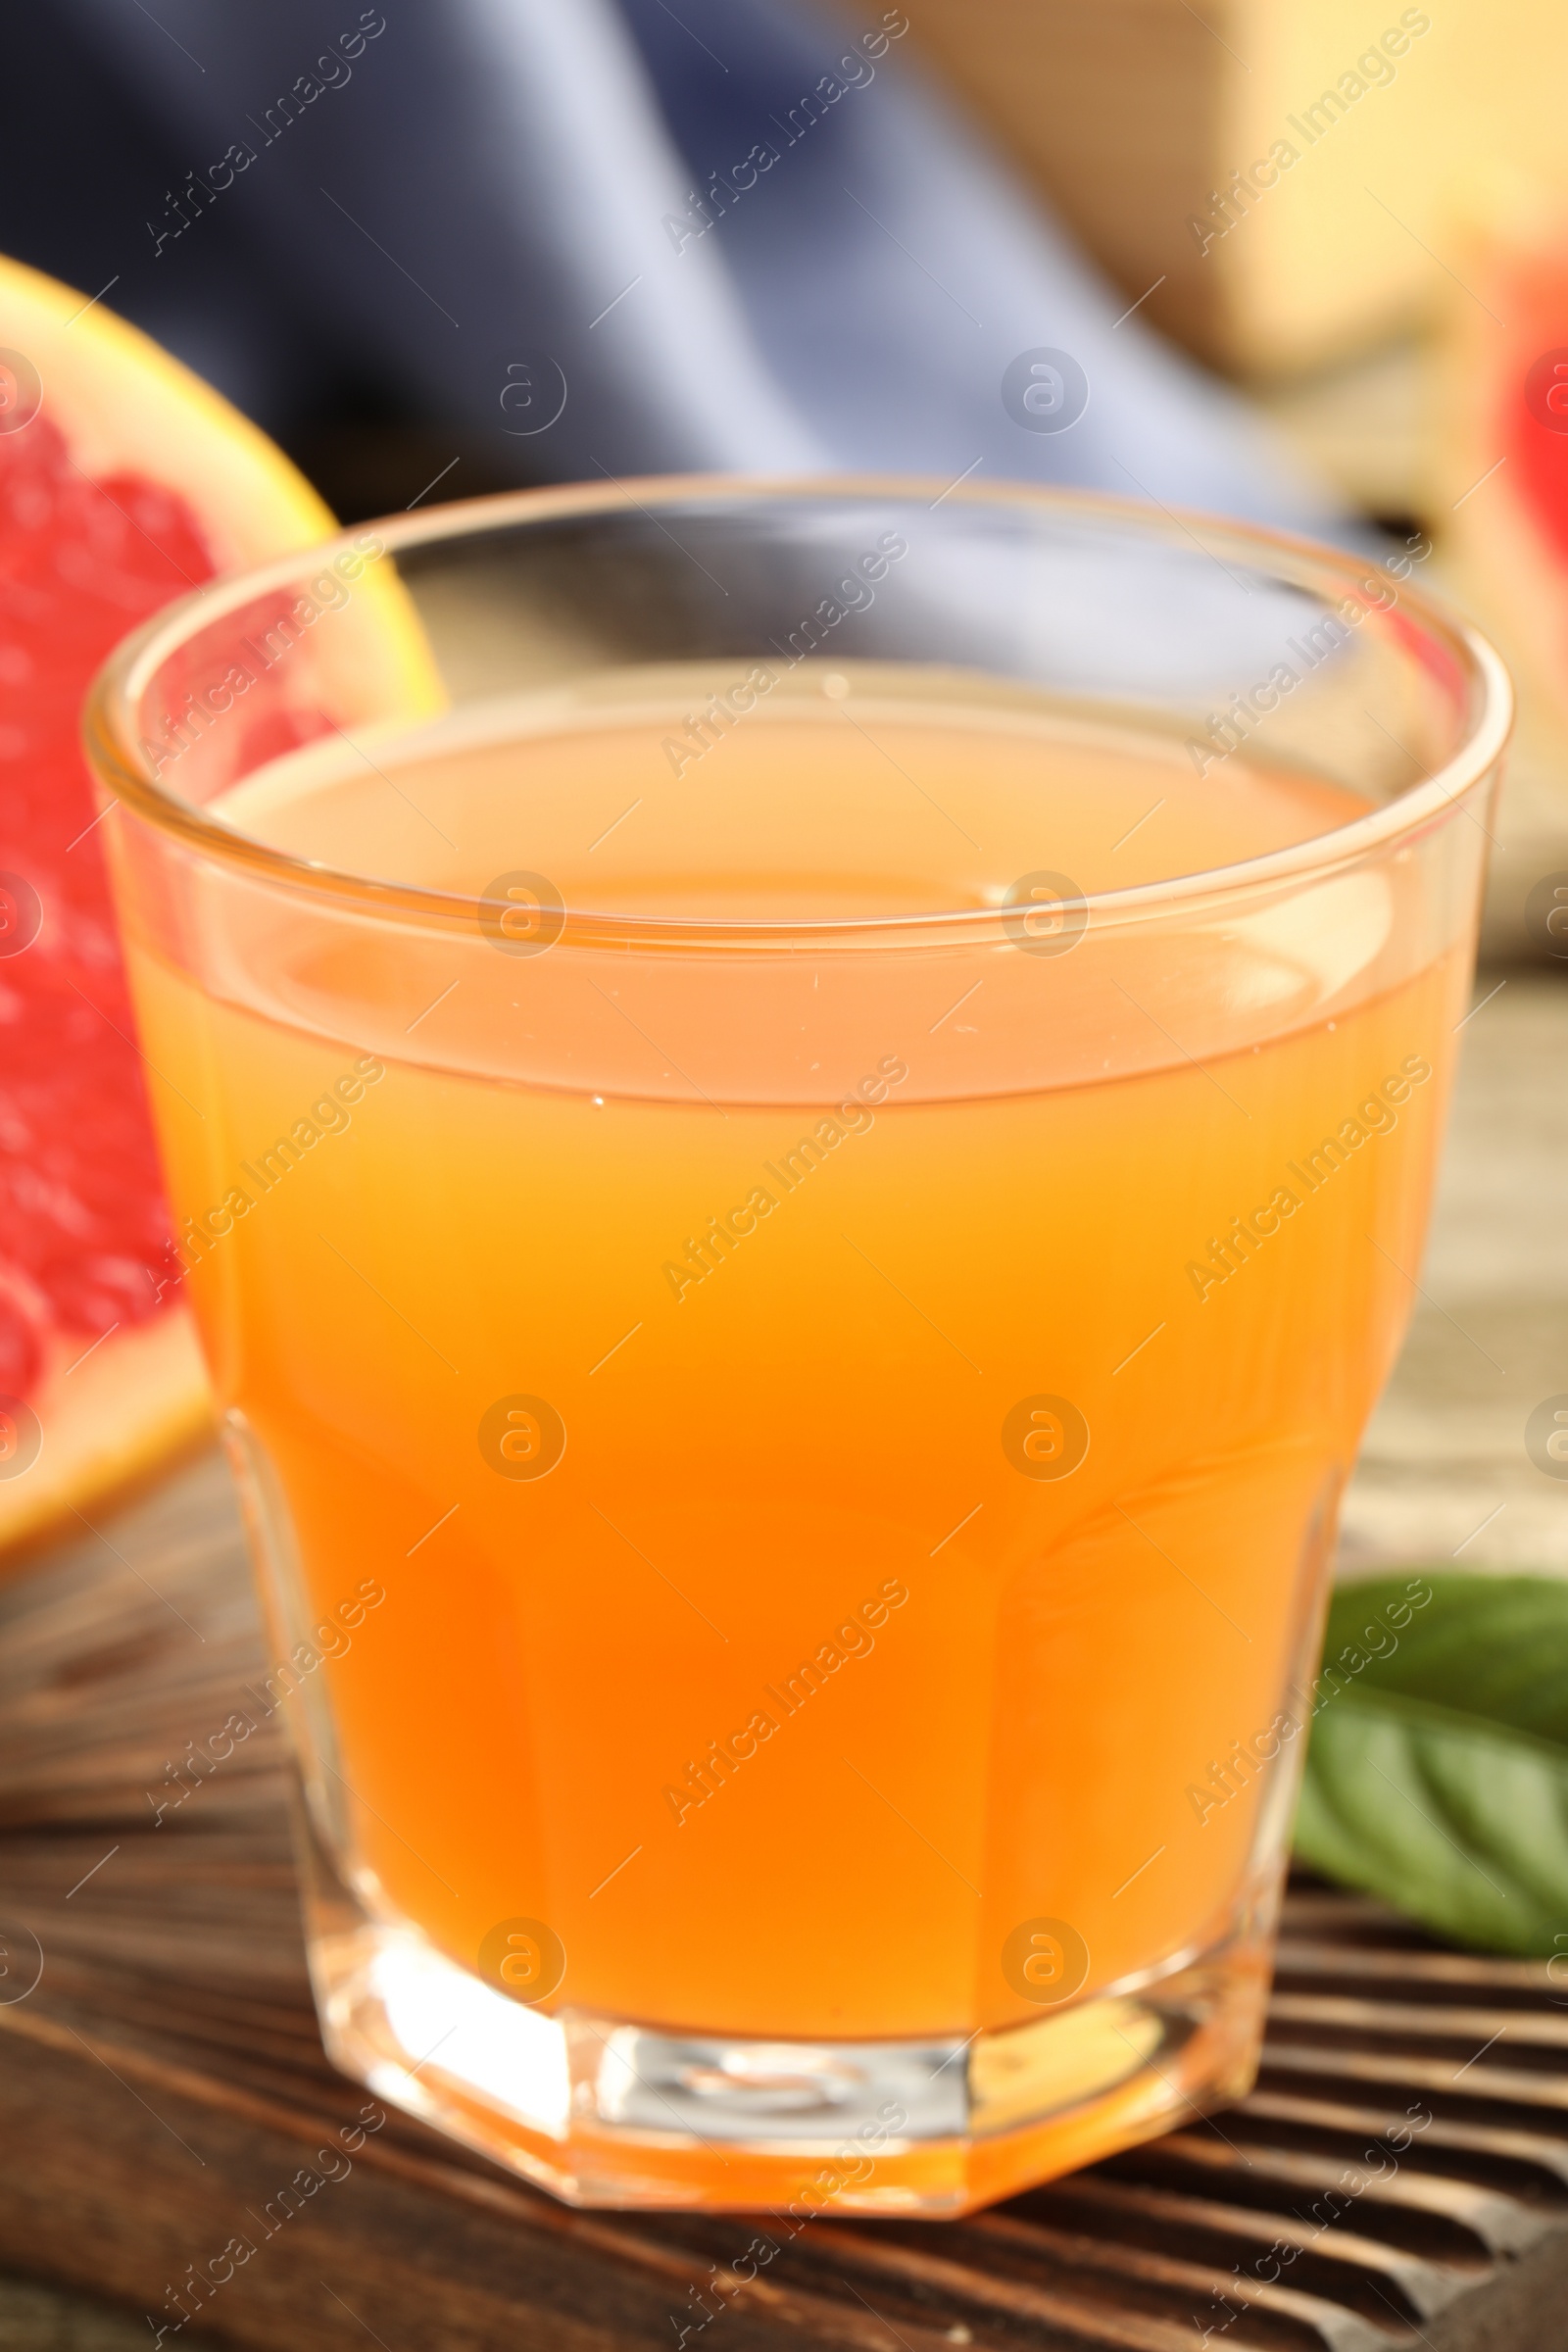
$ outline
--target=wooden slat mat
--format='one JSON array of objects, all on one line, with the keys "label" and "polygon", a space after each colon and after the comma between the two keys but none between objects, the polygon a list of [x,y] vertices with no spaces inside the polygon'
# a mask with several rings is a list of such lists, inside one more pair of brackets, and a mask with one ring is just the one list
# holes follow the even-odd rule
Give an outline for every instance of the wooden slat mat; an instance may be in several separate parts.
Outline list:
[{"label": "wooden slat mat", "polygon": [[[1568,2339],[1568,1992],[1542,1966],[1443,1951],[1371,1904],[1316,1886],[1292,1891],[1262,2079],[1243,2106],[959,2225],[816,2224],[742,2284],[731,2267],[756,2232],[748,2222],[574,2214],[397,2114],[344,2161],[316,2162],[358,2119],[368,2095],[328,2067],[316,2031],[299,1930],[278,1735],[267,1725],[159,1826],[147,1791],[168,1791],[167,1768],[224,1719],[264,1664],[233,1508],[220,1464],[208,1459],[0,1590],[0,2267],[92,2290],[170,2328],[307,2351],[373,2339],[391,2352],[507,2352],[835,2346],[860,2352],[930,2352],[956,2344],[1190,2352],[1199,2344],[1348,2352],[1398,2345],[1544,2352]],[[186,2283],[240,2234],[257,2248],[203,2301]],[[285,2223],[262,2219],[302,2170],[320,2183]]]}]

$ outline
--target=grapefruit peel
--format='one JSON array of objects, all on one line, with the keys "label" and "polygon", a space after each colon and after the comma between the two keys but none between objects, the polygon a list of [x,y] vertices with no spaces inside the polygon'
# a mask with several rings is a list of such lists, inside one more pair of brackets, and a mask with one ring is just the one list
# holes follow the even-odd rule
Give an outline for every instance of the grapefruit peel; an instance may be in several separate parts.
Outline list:
[{"label": "grapefruit peel", "polygon": [[[13,527],[0,545],[0,1016],[15,1051],[0,1062],[0,1163],[9,1230],[0,1230],[0,1299],[12,1345],[0,1348],[0,1550],[8,1562],[59,1526],[81,1523],[110,1493],[137,1482],[211,1432],[211,1401],[189,1307],[178,1294],[158,1298],[145,1237],[164,1212],[98,844],[75,831],[92,825],[94,802],[75,739],[76,710],[94,668],[121,635],[205,576],[312,546],[334,530],[332,514],[281,452],[205,383],[114,313],[32,270],[0,258],[0,495]],[[61,1132],[82,1122],[47,1117],[54,1072],[106,1057],[130,1140],[140,1242],[122,1246],[125,1204],[109,1199],[92,1156],[127,1165],[122,1134]],[[61,599],[56,637],[28,642],[27,627],[52,593]],[[75,1233],[85,1272],[69,1257]],[[48,515],[66,527],[51,541]],[[132,1278],[147,1273],[146,1299]]]}]

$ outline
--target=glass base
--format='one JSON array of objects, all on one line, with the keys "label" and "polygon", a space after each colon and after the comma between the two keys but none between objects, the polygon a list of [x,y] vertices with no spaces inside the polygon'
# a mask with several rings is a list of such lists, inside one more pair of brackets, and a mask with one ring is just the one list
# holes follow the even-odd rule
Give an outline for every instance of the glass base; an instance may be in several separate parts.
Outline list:
[{"label": "glass base", "polygon": [[376,1922],[345,1888],[313,1837],[306,1909],[312,1967],[324,2042],[334,2064],[378,2094],[575,2206],[952,2218],[1093,2161],[1245,2094],[1256,2070],[1272,1940],[1260,1922],[1155,1977],[1061,2007],[1005,2031],[909,2040],[812,2042],[679,2033],[570,2008],[550,2015],[505,1996],[439,1951],[414,1927]]}]

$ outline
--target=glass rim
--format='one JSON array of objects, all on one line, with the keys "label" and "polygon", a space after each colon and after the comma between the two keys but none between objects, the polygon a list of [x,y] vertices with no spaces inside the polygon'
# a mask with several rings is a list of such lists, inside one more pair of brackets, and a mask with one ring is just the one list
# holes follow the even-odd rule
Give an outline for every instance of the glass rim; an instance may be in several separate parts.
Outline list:
[{"label": "glass rim", "polygon": [[[306,859],[252,838],[162,786],[143,755],[133,715],[137,699],[162,662],[214,620],[348,554],[369,533],[389,558],[441,540],[472,540],[526,524],[636,512],[657,522],[657,507],[894,502],[972,506],[1096,523],[1126,535],[1215,554],[1206,541],[1284,583],[1363,603],[1363,580],[1373,559],[1262,525],[1113,495],[1008,481],[947,483],[924,475],[702,473],[535,487],[452,502],[423,512],[368,520],[259,564],[228,571],[170,604],[122,639],[93,677],[82,709],[82,746],[95,780],[146,821],[216,862],[307,897],[354,902],[384,917],[472,925],[488,903],[482,896],[402,883]],[[1478,693],[1467,735],[1442,766],[1365,814],[1287,848],[1195,872],[1062,900],[1094,929],[1148,918],[1259,889],[1323,880],[1421,833],[1457,808],[1499,760],[1512,732],[1516,702],[1507,668],[1488,638],[1440,600],[1401,578],[1396,602],[1453,656]],[[836,917],[718,917],[564,907],[559,943],[584,947],[882,947],[975,944],[998,936],[1012,908],[999,905]]]}]

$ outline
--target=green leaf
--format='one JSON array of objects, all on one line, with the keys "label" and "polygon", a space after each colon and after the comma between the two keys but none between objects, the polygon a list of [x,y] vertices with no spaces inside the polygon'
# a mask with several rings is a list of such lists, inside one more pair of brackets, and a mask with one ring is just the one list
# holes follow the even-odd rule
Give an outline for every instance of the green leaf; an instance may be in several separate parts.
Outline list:
[{"label": "green leaf", "polygon": [[1343,1587],[1334,1595],[1324,1636],[1325,1666],[1348,1647],[1358,1648],[1367,1661],[1356,1682],[1433,1701],[1568,1745],[1568,1580],[1524,1575],[1496,1577],[1450,1571],[1399,1575]]},{"label": "green leaf", "polygon": [[1341,1589],[1331,1606],[1296,1835],[1298,1856],[1329,1878],[1379,1895],[1437,1933],[1461,1943],[1527,1956],[1568,1949],[1568,1582],[1441,1572],[1381,1579]]}]

